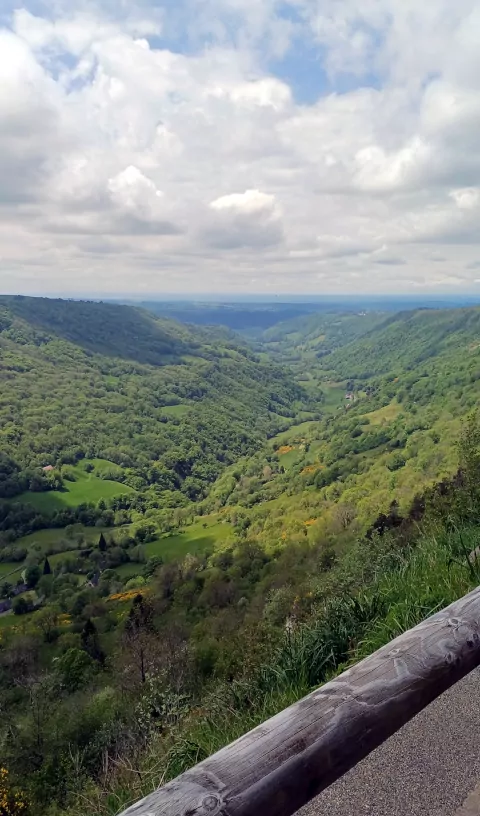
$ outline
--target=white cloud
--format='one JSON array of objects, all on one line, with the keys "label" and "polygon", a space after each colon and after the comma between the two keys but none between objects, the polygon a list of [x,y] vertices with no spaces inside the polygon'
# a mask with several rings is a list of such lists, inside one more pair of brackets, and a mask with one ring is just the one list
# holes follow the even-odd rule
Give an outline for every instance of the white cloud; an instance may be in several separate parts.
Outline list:
[{"label": "white cloud", "polygon": [[244,215],[248,217],[253,216],[261,216],[266,214],[268,218],[272,217],[276,209],[274,196],[263,193],[257,190],[247,190],[243,194],[235,193],[223,196],[211,202],[210,207],[214,210],[220,212],[224,211],[233,213],[240,216]]},{"label": "white cloud", "polygon": [[479,206],[480,200],[479,190],[474,188],[463,188],[465,189],[452,190],[450,194],[459,209],[471,210]]},{"label": "white cloud", "polygon": [[26,44],[10,32],[0,30],[1,91],[0,100],[0,202],[11,201],[13,206],[23,200],[29,200],[41,193],[41,185],[45,175],[45,165],[54,150],[59,148],[61,141],[58,131],[58,91],[55,83],[37,62]]},{"label": "white cloud", "polygon": [[157,209],[158,199],[163,197],[163,193],[157,189],[153,181],[145,176],[137,167],[130,165],[115,176],[109,179],[107,185],[112,202],[122,210],[138,217],[147,219],[154,217]]},{"label": "white cloud", "polygon": [[[247,288],[269,291],[409,290],[416,279],[419,285],[472,287],[478,258],[480,199],[480,9],[476,0],[445,0],[420,4],[414,0],[290,0],[221,0],[164,2],[154,8],[139,0],[127,6],[104,0],[76,0],[75,8],[62,0],[41,13],[38,5],[12,10],[11,24],[0,31],[0,189],[2,260],[9,277],[0,277],[0,289],[31,291],[179,291],[223,291]],[[296,100],[293,90],[314,81],[319,90],[315,101]],[[304,50],[316,58],[305,73]]]},{"label": "white cloud", "polygon": [[267,247],[280,243],[283,236],[283,229],[280,209],[277,204],[274,196],[251,188],[243,193],[232,193],[220,197],[210,203],[210,208],[215,215],[215,219],[207,227],[205,231],[205,238],[210,245],[218,248]]}]

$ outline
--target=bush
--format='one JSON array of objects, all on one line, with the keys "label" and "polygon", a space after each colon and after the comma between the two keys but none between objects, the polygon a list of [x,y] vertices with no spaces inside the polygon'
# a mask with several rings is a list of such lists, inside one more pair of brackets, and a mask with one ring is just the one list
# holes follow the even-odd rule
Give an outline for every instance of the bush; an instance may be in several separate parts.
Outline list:
[{"label": "bush", "polygon": [[59,674],[62,687],[66,689],[69,693],[73,692],[84,686],[91,678],[96,670],[96,665],[90,656],[84,650],[72,647],[68,649],[57,661],[57,670]]},{"label": "bush", "polygon": [[17,597],[13,602],[12,607],[14,614],[19,616],[31,612],[33,608],[33,604],[31,600],[23,597]]},{"label": "bush", "polygon": [[39,565],[32,565],[27,568],[25,575],[25,582],[29,588],[34,588],[38,583],[40,579],[42,574]]},{"label": "bush", "polygon": [[143,587],[146,583],[145,579],[141,576],[137,576],[129,579],[125,585],[125,589],[128,590]]},{"label": "bush", "polygon": [[388,469],[393,472],[405,466],[406,461],[405,457],[399,453],[395,453],[392,457],[390,457],[386,464]]},{"label": "bush", "polygon": [[76,478],[75,473],[72,467],[67,465],[63,465],[61,470],[61,474],[62,478],[66,480],[71,482],[75,482]]},{"label": "bush", "polygon": [[26,798],[22,793],[14,790],[10,783],[8,770],[0,765],[0,816],[26,816],[28,809]]}]

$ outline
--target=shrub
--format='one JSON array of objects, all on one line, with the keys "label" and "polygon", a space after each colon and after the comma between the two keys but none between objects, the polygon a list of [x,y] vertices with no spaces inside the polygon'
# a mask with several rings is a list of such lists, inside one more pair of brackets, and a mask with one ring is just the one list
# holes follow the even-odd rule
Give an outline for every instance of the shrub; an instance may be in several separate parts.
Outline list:
[{"label": "shrub", "polygon": [[28,810],[26,798],[21,792],[17,791],[10,785],[9,774],[8,770],[0,765],[0,816],[26,816]]},{"label": "shrub", "polygon": [[33,610],[33,604],[31,600],[21,597],[17,597],[14,601],[12,605],[13,611],[15,615],[21,615],[26,614]]}]

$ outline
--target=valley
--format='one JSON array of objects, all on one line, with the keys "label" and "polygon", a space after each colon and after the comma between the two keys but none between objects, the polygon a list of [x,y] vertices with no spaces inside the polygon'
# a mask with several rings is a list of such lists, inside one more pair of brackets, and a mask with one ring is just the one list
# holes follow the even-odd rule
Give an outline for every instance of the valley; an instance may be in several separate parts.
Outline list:
[{"label": "valley", "polygon": [[[175,775],[423,617],[468,590],[477,577],[462,564],[464,549],[476,547],[479,511],[480,433],[475,415],[480,386],[480,312],[479,308],[304,312],[273,323],[271,312],[259,322],[244,306],[235,316],[240,334],[219,325],[183,324],[134,306],[2,296],[0,303],[0,663],[0,707],[9,713],[0,731],[0,745],[10,768],[17,768],[33,816],[80,813],[112,814],[160,779]],[[142,769],[139,782],[129,770],[137,763]]]}]

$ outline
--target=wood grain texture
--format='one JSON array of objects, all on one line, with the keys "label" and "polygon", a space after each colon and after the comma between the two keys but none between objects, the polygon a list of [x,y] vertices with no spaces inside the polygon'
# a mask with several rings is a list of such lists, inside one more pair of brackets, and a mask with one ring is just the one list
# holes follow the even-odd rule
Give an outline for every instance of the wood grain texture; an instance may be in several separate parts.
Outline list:
[{"label": "wood grain texture", "polygon": [[444,691],[480,664],[480,587],[466,596],[397,638],[355,666],[126,810],[121,816],[289,816],[341,776]]}]

